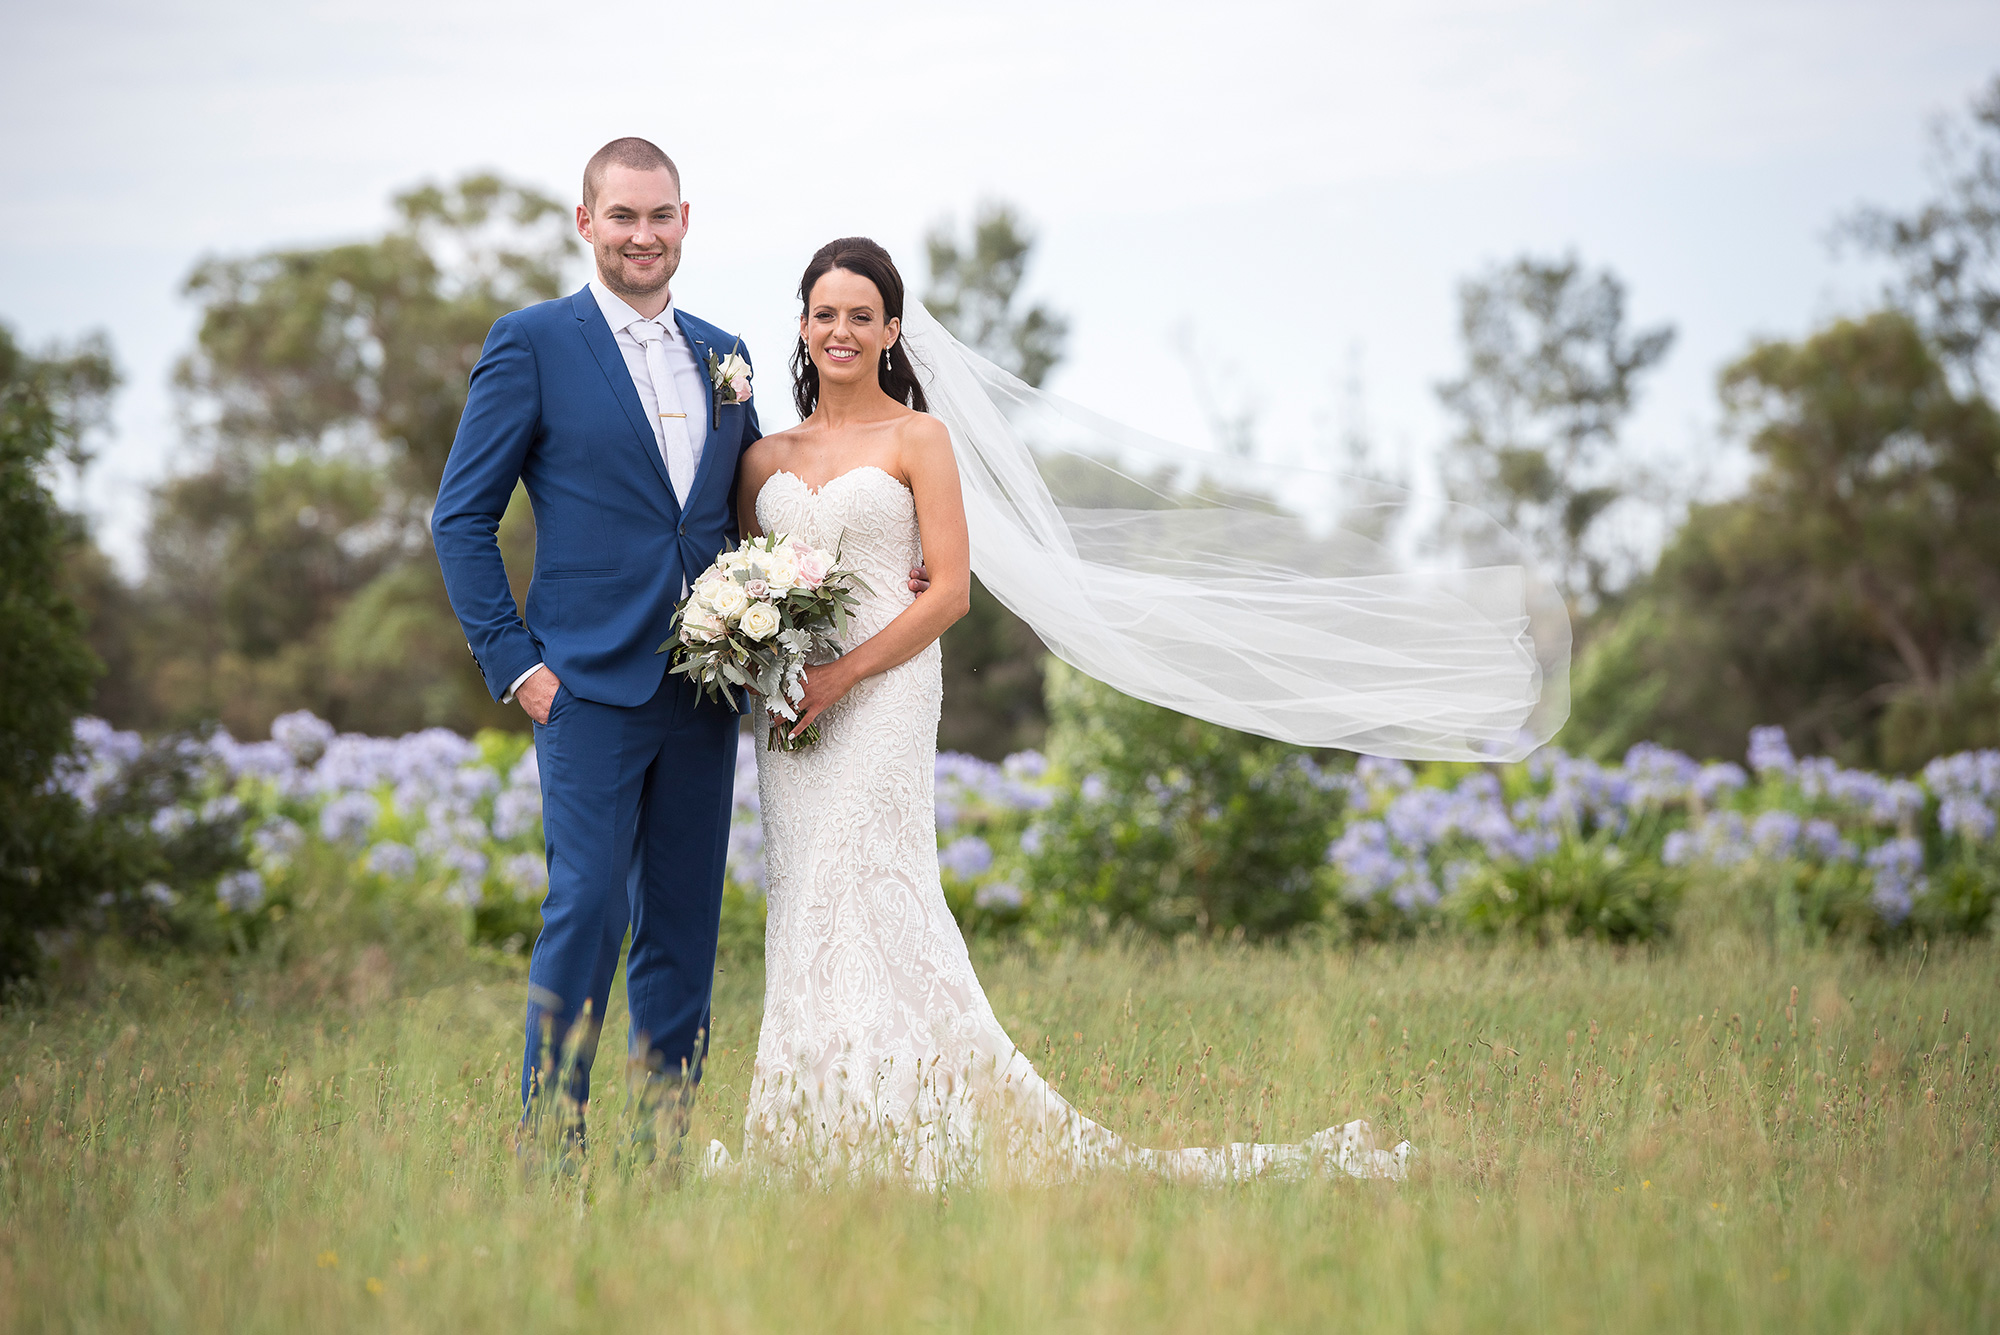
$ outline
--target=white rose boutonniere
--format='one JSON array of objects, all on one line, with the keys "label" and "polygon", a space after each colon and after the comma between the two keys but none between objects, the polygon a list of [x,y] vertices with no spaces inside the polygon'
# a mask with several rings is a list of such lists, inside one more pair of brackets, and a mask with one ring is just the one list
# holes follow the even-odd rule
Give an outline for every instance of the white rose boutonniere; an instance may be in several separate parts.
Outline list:
[{"label": "white rose boutonniere", "polygon": [[738,352],[733,349],[729,354],[720,358],[712,351],[708,354],[707,368],[714,391],[712,429],[720,429],[720,407],[726,404],[748,403],[752,394],[750,365]]}]

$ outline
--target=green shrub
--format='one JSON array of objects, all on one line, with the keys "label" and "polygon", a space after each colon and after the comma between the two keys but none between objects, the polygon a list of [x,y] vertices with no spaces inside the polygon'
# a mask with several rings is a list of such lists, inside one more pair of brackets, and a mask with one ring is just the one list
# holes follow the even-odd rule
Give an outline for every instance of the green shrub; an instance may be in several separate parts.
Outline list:
[{"label": "green shrub", "polygon": [[1443,904],[1448,917],[1484,934],[1522,933],[1544,941],[1557,936],[1591,936],[1616,943],[1652,940],[1670,932],[1681,895],[1681,877],[1651,858],[1634,857],[1608,834],[1563,840],[1553,852],[1525,863],[1481,865],[1470,871]]},{"label": "green shrub", "polygon": [[1296,748],[1209,724],[1124,696],[1060,663],[1049,665],[1050,762],[1064,781],[1056,799],[1023,839],[1024,862],[1036,914],[1049,921],[1130,924],[1161,935],[1230,933],[1265,939],[1319,918],[1330,882],[1323,863],[1341,798],[1324,787],[1310,757]]},{"label": "green shrub", "polygon": [[1915,900],[1910,920],[1911,928],[1924,937],[1982,936],[1992,929],[1994,903],[2000,899],[2000,859],[1991,847],[1959,850],[1929,876],[1929,891]]}]

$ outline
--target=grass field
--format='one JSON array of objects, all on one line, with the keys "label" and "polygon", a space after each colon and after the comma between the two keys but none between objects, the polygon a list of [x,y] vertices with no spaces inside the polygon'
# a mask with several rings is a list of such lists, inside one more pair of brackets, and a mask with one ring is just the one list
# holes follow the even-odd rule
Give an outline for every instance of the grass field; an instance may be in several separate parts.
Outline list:
[{"label": "grass field", "polygon": [[[620,1168],[603,1149],[620,1097],[600,1098],[593,1162],[582,1178],[523,1183],[510,1153],[522,984],[518,961],[408,955],[358,945],[288,962],[168,972],[127,960],[0,1016],[0,1330],[1272,1330],[2000,1329],[2000,956],[1991,945],[1896,955],[1767,952],[1722,936],[1649,954],[1421,945],[1356,952],[1222,947],[985,954],[980,963],[998,1012],[1061,1090],[1110,1125],[1155,1145],[1293,1139],[1358,1114],[1421,1148],[1409,1183],[1265,1182],[1202,1189],[1116,1175],[1057,1189],[776,1189]],[[718,1038],[695,1132],[736,1144],[762,985],[754,967],[727,964],[718,984]],[[623,1015],[614,1014],[598,1083],[615,1091]]]}]

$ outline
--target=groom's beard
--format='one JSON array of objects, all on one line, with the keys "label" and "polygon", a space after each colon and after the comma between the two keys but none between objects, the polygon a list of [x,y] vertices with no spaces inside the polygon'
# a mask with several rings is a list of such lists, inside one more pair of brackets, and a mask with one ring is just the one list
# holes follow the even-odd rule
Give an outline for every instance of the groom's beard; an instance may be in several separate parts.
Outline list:
[{"label": "groom's beard", "polygon": [[679,251],[676,247],[664,251],[656,264],[642,268],[631,265],[620,251],[600,256],[599,275],[607,287],[622,298],[650,297],[666,289],[678,267]]}]

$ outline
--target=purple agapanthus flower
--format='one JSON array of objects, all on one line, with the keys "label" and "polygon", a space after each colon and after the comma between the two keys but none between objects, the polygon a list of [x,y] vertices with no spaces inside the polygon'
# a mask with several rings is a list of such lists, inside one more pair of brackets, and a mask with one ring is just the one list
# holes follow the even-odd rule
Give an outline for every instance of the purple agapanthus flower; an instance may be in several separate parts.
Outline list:
[{"label": "purple agapanthus flower", "polygon": [[1785,775],[1791,772],[1796,764],[1783,727],[1767,726],[1754,728],[1750,731],[1747,758],[1751,770],[1761,777],[1772,774]]},{"label": "purple agapanthus flower", "polygon": [[1871,901],[1884,920],[1892,925],[1902,922],[1910,912],[1915,898],[1929,888],[1924,873],[1923,845],[1913,838],[1899,837],[1885,842],[1870,851],[1864,860],[1875,876]]},{"label": "purple agapanthus flower", "polygon": [[319,823],[321,837],[328,842],[357,844],[364,842],[375,826],[380,813],[379,801],[371,794],[366,792],[347,792],[327,802],[321,809]]},{"label": "purple agapanthus flower", "polygon": [[217,898],[222,906],[234,912],[253,912],[262,906],[267,892],[263,879],[255,870],[246,869],[227,873],[217,883]]},{"label": "purple agapanthus flower", "polygon": [[406,845],[396,841],[384,841],[373,845],[365,860],[366,869],[391,880],[406,880],[414,876],[418,865],[417,853]]},{"label": "purple agapanthus flower", "polygon": [[940,868],[962,879],[969,880],[980,876],[992,867],[994,860],[993,850],[986,840],[975,835],[967,835],[954,840],[939,851],[938,857]]}]

